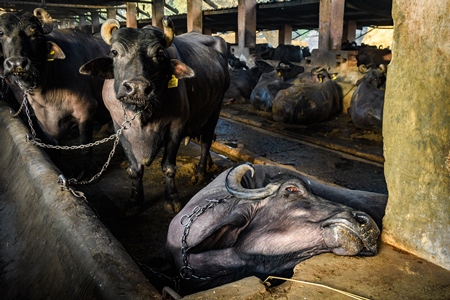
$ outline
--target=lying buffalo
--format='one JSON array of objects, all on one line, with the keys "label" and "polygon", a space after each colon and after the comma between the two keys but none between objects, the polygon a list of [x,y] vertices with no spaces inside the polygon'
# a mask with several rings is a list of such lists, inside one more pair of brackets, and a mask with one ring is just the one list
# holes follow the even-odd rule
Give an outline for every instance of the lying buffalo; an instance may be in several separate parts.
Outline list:
[{"label": "lying buffalo", "polygon": [[162,167],[166,179],[165,200],[165,209],[170,212],[178,212],[181,206],[175,184],[176,156],[183,137],[199,137],[201,145],[201,156],[196,172],[196,177],[199,181],[205,176],[207,164],[212,162],[209,151],[214,137],[215,127],[219,117],[224,94],[229,85],[229,78],[227,56],[227,47],[225,41],[219,37],[213,37],[192,32],[174,37],[173,22],[167,18],[163,19],[164,31],[151,26],[139,29],[129,28],[121,28],[118,21],[109,19],[102,25],[101,34],[106,43],[111,45],[110,56],[92,60],[81,67],[79,72],[104,78],[103,96],[106,105],[111,114],[116,130],[120,128],[123,122],[130,121],[119,138],[129,162],[128,174],[132,179],[132,190],[130,198],[126,205],[125,212],[132,214],[141,210],[144,199],[143,181],[144,166],[152,163],[161,148],[164,148]]},{"label": "lying buffalo", "polygon": [[253,275],[263,279],[270,275],[287,277],[292,275],[295,265],[315,255],[328,252],[332,252],[338,255],[350,255],[371,256],[377,254],[377,244],[387,199],[386,195],[353,190],[327,185],[307,177],[298,172],[276,166],[243,164],[221,173],[215,180],[194,196],[171,222],[169,227],[166,248],[168,261],[179,271],[182,277],[182,293],[189,293],[210,288]]},{"label": "lying buffalo", "polygon": [[314,68],[311,72],[300,74],[298,80],[292,84],[289,88],[279,91],[273,101],[272,112],[272,117],[275,121],[287,123],[300,124],[309,124],[326,120],[342,111],[342,90],[338,84],[333,80],[334,75],[329,73],[324,68]]},{"label": "lying buffalo", "polygon": [[359,128],[373,130],[381,130],[383,114],[385,91],[386,77],[387,69],[383,64],[378,67],[372,67],[368,69],[365,69],[365,75],[357,83],[357,88],[352,96],[348,112],[354,125]]},{"label": "lying buffalo", "polygon": [[263,110],[268,112],[272,110],[273,101],[277,94],[279,90],[289,88],[292,84],[292,82],[296,76],[304,71],[304,67],[296,65],[286,61],[280,61],[275,70],[271,72],[265,73],[261,75],[257,84],[251,93],[250,98],[250,102],[256,109]]}]

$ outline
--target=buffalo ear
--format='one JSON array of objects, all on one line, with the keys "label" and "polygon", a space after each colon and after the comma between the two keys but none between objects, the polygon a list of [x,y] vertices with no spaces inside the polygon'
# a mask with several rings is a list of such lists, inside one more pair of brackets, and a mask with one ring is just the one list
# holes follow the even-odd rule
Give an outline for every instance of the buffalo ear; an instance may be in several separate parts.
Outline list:
[{"label": "buffalo ear", "polygon": [[222,220],[218,225],[213,228],[208,236],[200,242],[194,246],[189,249],[189,253],[199,253],[207,251],[228,248],[234,245],[237,240],[240,233],[246,228],[250,221],[250,220],[243,215],[238,213],[233,213],[227,217]]},{"label": "buffalo ear", "polygon": [[48,52],[47,56],[47,60],[50,61],[54,60],[55,59],[65,59],[65,55],[61,48],[55,43],[50,41],[47,41]]},{"label": "buffalo ear", "polygon": [[86,75],[90,75],[98,77],[105,79],[114,79],[113,59],[109,57],[101,57],[92,60],[81,66],[79,70],[80,73]]},{"label": "buffalo ear", "polygon": [[195,76],[195,72],[188,66],[179,60],[177,59],[171,59],[171,64],[173,68],[173,75],[178,79],[186,78],[190,78]]}]

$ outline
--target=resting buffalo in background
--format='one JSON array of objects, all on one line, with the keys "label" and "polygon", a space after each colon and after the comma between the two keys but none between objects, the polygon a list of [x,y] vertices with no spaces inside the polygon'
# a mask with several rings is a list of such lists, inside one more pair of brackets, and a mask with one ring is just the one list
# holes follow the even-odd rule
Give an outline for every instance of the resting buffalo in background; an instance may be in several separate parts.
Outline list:
[{"label": "resting buffalo in background", "polygon": [[272,118],[276,121],[287,123],[302,124],[309,124],[326,120],[342,111],[342,90],[338,84],[333,80],[334,74],[331,74],[322,68],[319,68],[307,73],[300,74],[297,80],[288,88],[278,92],[273,102],[272,111]]},{"label": "resting buffalo in background", "polygon": [[229,79],[226,42],[222,39],[192,32],[174,37],[173,22],[169,19],[163,19],[164,32],[155,27],[149,26],[141,29],[121,28],[118,21],[109,19],[102,26],[101,30],[103,39],[112,46],[110,56],[96,59],[87,63],[80,69],[81,73],[106,78],[103,90],[104,101],[111,114],[115,128],[118,129],[124,121],[124,113],[129,120],[137,113],[141,113],[122,134],[120,140],[129,162],[128,174],[132,179],[132,189],[131,196],[125,207],[129,215],[141,210],[144,201],[143,180],[144,166],[151,164],[162,147],[165,149],[161,167],[166,178],[165,200],[165,209],[170,212],[177,212],[181,207],[175,182],[176,155],[183,137],[199,137],[201,144],[201,157],[196,170],[196,179],[201,180],[205,176],[207,163],[212,163],[209,151],[214,137],[215,126],[218,120],[224,94],[229,84]]},{"label": "resting buffalo in background", "polygon": [[371,47],[361,47],[363,48],[359,48],[358,53],[356,57],[357,61],[357,65],[358,67],[362,65],[364,65],[368,67],[371,65],[379,66],[380,64],[387,65],[389,64],[392,58],[392,54],[391,50],[387,48],[383,49],[379,49]]},{"label": "resting buffalo in background", "polygon": [[[274,48],[266,44],[258,44],[255,48],[255,53],[259,55],[262,59],[283,61],[300,62],[303,58],[303,50],[300,46],[290,45],[285,45],[281,44]],[[307,53],[306,48],[304,53]],[[307,50],[309,51],[309,47]]]},{"label": "resting buffalo in background", "polygon": [[381,130],[382,126],[382,122],[384,102],[386,78],[387,69],[384,65],[380,65],[380,67],[374,67],[367,69],[364,77],[357,81],[357,88],[352,96],[348,112],[354,125],[359,128],[377,130]]},{"label": "resting buffalo in background", "polygon": [[287,88],[292,85],[292,81],[296,76],[304,71],[304,67],[295,65],[289,62],[281,61],[275,70],[271,72],[262,74],[257,84],[253,90],[250,96],[250,101],[253,106],[257,109],[262,110],[269,112],[272,110],[273,101],[275,97],[279,90]]},{"label": "resting buffalo in background", "polygon": [[371,256],[377,254],[377,244],[388,195],[353,190],[327,185],[303,175],[299,172],[275,166],[242,164],[222,173],[211,183],[194,196],[171,222],[168,231],[166,247],[167,259],[180,272],[182,293],[190,293],[228,283],[249,276],[257,276],[263,280],[269,275],[291,277],[293,273],[293,269],[298,263],[321,253],[332,252],[338,255],[350,255]]},{"label": "resting buffalo in background", "polygon": [[224,96],[224,102],[229,102],[236,101],[240,103],[248,103],[250,98],[251,93],[254,88],[258,82],[261,75],[274,70],[273,66],[263,61],[259,60],[255,62],[256,65],[248,70],[244,69],[234,69],[230,71],[230,84]]},{"label": "resting buffalo in background", "polygon": [[[41,128],[44,135],[39,137],[48,143],[57,144],[75,128],[79,133],[79,144],[84,144],[92,142],[93,129],[95,117],[99,117],[99,121],[106,122],[109,117],[106,108],[103,112],[107,115],[99,115],[99,107],[103,106],[101,93],[103,83],[102,79],[83,76],[78,72],[79,67],[84,63],[94,58],[108,53],[109,47],[104,42],[78,30],[53,30],[52,17],[44,10],[39,8],[34,10],[34,15],[30,13],[23,14],[20,18],[10,13],[6,13],[0,16],[0,40],[4,62],[4,75],[17,100],[22,103],[24,91],[28,93],[27,99],[39,123],[34,125]],[[87,158],[91,159],[92,147],[84,150]],[[86,163],[87,168],[91,167],[92,160]]]}]

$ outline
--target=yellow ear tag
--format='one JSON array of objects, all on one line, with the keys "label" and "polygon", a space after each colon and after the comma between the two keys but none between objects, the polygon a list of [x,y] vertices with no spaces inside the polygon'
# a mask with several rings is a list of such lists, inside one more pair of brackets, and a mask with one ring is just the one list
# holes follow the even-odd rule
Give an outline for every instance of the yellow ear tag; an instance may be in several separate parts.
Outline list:
[{"label": "yellow ear tag", "polygon": [[337,76],[336,74],[332,74],[331,77],[332,80],[334,80],[338,77]]},{"label": "yellow ear tag", "polygon": [[178,80],[173,74],[172,77],[169,81],[168,84],[168,88],[174,88],[178,86]]},{"label": "yellow ear tag", "polygon": [[[52,56],[56,53],[55,52],[53,49],[49,54]],[[54,58],[49,57],[47,60],[48,61],[54,61]]]},{"label": "yellow ear tag", "polygon": [[277,76],[280,77],[282,76],[281,72],[277,72]]}]

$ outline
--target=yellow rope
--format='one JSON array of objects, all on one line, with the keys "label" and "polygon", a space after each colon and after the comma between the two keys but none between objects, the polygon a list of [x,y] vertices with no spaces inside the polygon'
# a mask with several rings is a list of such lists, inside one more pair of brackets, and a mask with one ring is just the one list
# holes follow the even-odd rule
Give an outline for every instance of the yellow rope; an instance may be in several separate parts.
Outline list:
[{"label": "yellow rope", "polygon": [[354,299],[363,300],[370,300],[370,299],[347,292],[337,289],[321,284],[314,283],[305,281],[292,279],[279,277],[274,276],[270,276],[266,278],[263,283],[271,279],[276,279],[283,280],[311,285],[320,287],[332,290],[333,291],[337,292],[352,298]]}]

